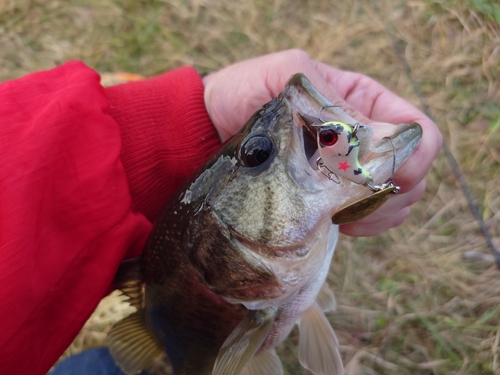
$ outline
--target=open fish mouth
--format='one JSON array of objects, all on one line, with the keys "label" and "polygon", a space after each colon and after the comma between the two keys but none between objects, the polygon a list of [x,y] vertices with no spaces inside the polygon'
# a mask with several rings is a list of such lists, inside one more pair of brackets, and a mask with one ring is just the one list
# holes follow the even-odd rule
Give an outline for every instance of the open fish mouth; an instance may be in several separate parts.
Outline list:
[{"label": "open fish mouth", "polygon": [[[342,224],[358,220],[372,213],[400,189],[393,179],[395,173],[414,151],[422,136],[422,127],[415,122],[397,125],[388,124],[372,125],[360,123],[333,104],[314,87],[304,75],[296,74],[289,81],[283,95],[290,105],[295,123],[302,131],[303,154],[319,181],[324,181],[324,187],[339,198],[339,203],[335,205],[330,212],[333,224]],[[379,138],[376,142],[373,138],[375,129]]]},{"label": "open fish mouth", "polygon": [[[358,184],[372,187],[381,184],[391,178],[393,173],[406,161],[418,144],[422,136],[422,130],[419,124],[415,123],[396,125],[387,124],[383,129],[385,136],[378,141],[373,141],[373,128],[369,125],[361,123],[344,112],[340,107],[333,104],[313,86],[303,74],[297,73],[290,79],[284,92],[284,96],[291,105],[295,121],[302,127],[304,155],[313,169],[320,172],[327,177],[339,183],[348,181]],[[347,171],[348,167],[352,168],[352,173]]]},{"label": "open fish mouth", "polygon": [[317,138],[316,131],[317,129],[313,127],[311,122],[307,121],[306,119],[301,116],[302,120],[304,121],[304,125],[302,128],[303,142],[304,152],[305,156],[309,163],[313,168],[317,169],[316,161],[318,156],[318,151]]}]

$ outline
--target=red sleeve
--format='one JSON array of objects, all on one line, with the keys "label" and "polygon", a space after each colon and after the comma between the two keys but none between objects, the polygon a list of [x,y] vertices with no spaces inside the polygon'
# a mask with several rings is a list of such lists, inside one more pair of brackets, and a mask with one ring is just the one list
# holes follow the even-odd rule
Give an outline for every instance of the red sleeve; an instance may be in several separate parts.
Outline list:
[{"label": "red sleeve", "polygon": [[[0,84],[0,374],[45,374],[74,338],[106,291],[122,257],[140,254],[152,225],[141,212],[153,218],[162,202],[189,172],[205,159],[199,153],[209,152],[219,144],[204,108],[201,81],[192,68],[169,73],[155,79],[105,90],[100,86],[98,75],[81,63],[73,62],[46,72],[38,73]],[[177,79],[192,79],[181,89]],[[193,128],[197,133],[195,142],[189,139]],[[171,89],[182,90],[177,94],[168,94]]]},{"label": "red sleeve", "polygon": [[154,222],[161,208],[168,198],[190,174],[202,164],[210,154],[220,147],[220,141],[206,111],[203,96],[204,88],[200,76],[193,68],[185,67],[148,80],[135,82],[106,88],[106,93],[111,103],[110,113],[120,126],[123,142],[122,160],[126,171],[133,202],[133,209],[144,214],[150,221]]}]

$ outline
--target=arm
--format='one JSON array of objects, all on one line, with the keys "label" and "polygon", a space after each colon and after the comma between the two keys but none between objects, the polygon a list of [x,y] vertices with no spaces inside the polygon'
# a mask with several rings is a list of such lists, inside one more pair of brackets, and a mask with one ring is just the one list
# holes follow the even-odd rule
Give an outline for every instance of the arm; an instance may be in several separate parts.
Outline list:
[{"label": "arm", "polygon": [[[361,235],[376,234],[398,223],[408,214],[408,206],[421,196],[425,182],[423,178],[439,149],[441,137],[434,124],[413,107],[370,79],[355,73],[346,73],[318,64],[301,51],[286,51],[234,65],[206,77],[204,89],[200,78],[192,68],[184,68],[149,80],[103,89],[96,73],[79,63],[71,63],[47,72],[38,73],[0,85],[0,159],[0,270],[2,318],[0,322],[0,373],[44,374],[73,339],[106,291],[120,261],[140,253],[159,210],[168,197],[219,145],[218,134],[224,139],[236,132],[253,112],[280,92],[291,74],[301,71],[332,100],[339,100],[350,114],[362,121],[369,117],[374,121],[419,121],[424,128],[424,139],[412,160],[412,174],[401,172],[396,179],[407,193],[399,194],[385,205],[384,219],[370,217],[344,227],[345,233]],[[393,107],[395,99],[400,109],[393,118],[387,119],[385,108]],[[358,100],[364,92],[366,99]]]},{"label": "arm", "polygon": [[126,171],[133,202],[132,207],[134,211],[140,212],[153,222],[166,201],[175,191],[221,144],[216,131],[206,111],[204,100],[204,87],[199,75],[193,68],[185,67],[151,79],[114,86],[105,89],[110,102],[109,112],[119,125],[123,143],[122,161]]},{"label": "arm", "polygon": [[[126,256],[137,256],[141,252],[152,225],[141,212],[153,219],[162,202],[201,161],[200,152],[210,152],[219,142],[204,108],[202,81],[194,70],[188,68],[132,85],[124,85],[104,90],[100,85],[98,75],[82,64],[73,62],[46,72],[37,73],[0,85],[0,281],[0,332],[0,374],[45,374],[74,338],[107,290],[120,261]],[[168,95],[168,88],[179,90],[182,95]],[[185,83],[182,89],[174,85],[181,80]]]}]

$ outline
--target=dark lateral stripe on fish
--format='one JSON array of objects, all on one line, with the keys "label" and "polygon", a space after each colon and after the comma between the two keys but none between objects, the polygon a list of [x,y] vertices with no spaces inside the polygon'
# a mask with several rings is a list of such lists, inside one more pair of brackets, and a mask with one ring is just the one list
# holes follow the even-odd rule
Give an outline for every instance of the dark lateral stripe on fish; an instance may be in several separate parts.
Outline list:
[{"label": "dark lateral stripe on fish", "polygon": [[269,242],[272,237],[272,230],[271,230],[274,219],[273,220],[274,213],[273,209],[274,203],[274,192],[270,184],[267,184],[265,191],[265,204],[263,208],[262,226],[260,231],[259,242],[264,244]]}]

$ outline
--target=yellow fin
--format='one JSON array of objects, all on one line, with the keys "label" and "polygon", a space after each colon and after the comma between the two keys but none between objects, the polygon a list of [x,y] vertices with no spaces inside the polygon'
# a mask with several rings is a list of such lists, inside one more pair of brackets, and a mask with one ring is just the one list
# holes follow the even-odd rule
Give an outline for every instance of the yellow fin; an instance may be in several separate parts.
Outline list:
[{"label": "yellow fin", "polygon": [[335,311],[336,307],[336,302],[335,297],[333,292],[327,283],[328,282],[324,282],[316,298],[316,302],[319,306],[323,312],[331,312]]},{"label": "yellow fin", "polygon": [[301,317],[299,321],[299,331],[300,335],[299,350],[299,360],[302,366],[308,369],[316,375],[343,375],[343,365],[338,348],[339,344],[335,334],[331,326],[319,306],[316,303],[306,311]]},{"label": "yellow fin", "polygon": [[274,350],[270,350],[259,353],[252,358],[245,367],[240,375],[283,375],[284,373],[281,361]]},{"label": "yellow fin", "polygon": [[231,333],[223,344],[216,359],[212,375],[239,375],[249,360],[253,357],[264,341],[274,321],[276,313],[276,308],[271,307],[261,310],[251,310],[245,318]]},{"label": "yellow fin", "polygon": [[163,348],[147,329],[144,320],[144,312],[141,310],[133,314],[116,323],[108,334],[107,339],[109,348],[111,353],[119,367],[128,375],[135,374],[149,367],[155,359],[164,354]]},{"label": "yellow fin", "polygon": [[134,258],[122,261],[113,280],[113,286],[129,298],[127,302],[138,309],[142,307],[143,303],[142,282],[142,271],[140,258]]}]

